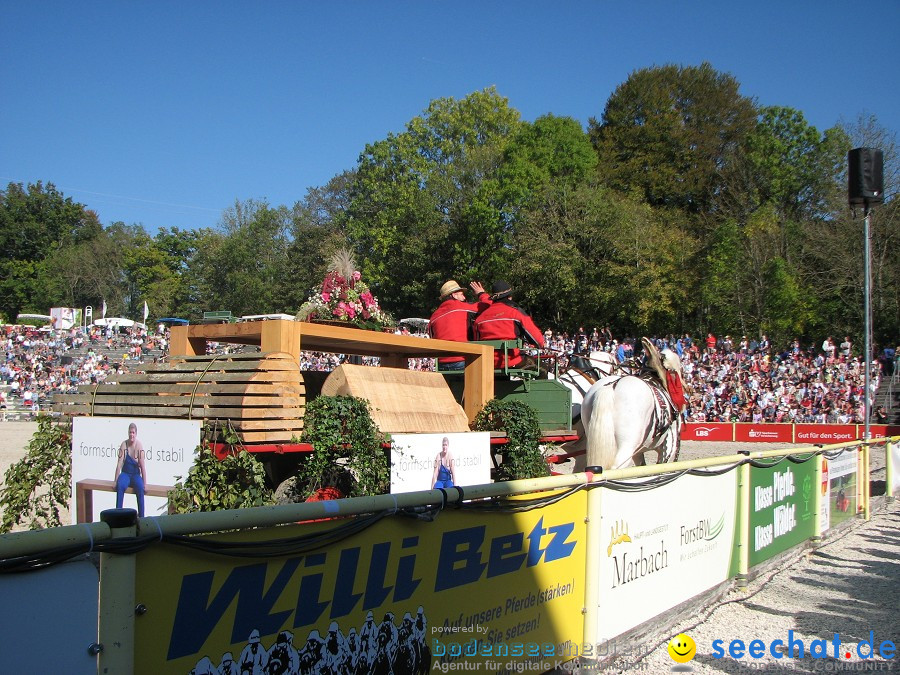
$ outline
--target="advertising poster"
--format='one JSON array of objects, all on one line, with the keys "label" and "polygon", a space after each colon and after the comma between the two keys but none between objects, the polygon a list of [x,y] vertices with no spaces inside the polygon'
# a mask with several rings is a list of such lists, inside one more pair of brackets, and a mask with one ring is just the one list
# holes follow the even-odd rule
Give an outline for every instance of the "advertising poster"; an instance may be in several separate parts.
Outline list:
[{"label": "advertising poster", "polygon": [[603,489],[601,501],[601,545],[599,577],[599,613],[597,642],[607,641],[708,589],[728,579],[736,570],[735,547],[737,500],[737,470],[717,476],[683,476],[664,486],[640,492]]},{"label": "advertising poster", "polygon": [[465,485],[481,485],[490,483],[490,432],[471,432],[467,433],[421,434],[392,434],[391,465],[391,493],[402,493]]},{"label": "advertising poster", "polygon": [[836,457],[829,459],[823,458],[823,510],[825,517],[822,521],[822,532],[838,525],[856,515],[858,499],[857,489],[858,485],[857,476],[859,454],[856,449],[848,449],[843,451]]},{"label": "advertising poster", "polygon": [[751,466],[750,524],[750,540],[749,563],[751,567],[772,557],[815,535],[816,522],[814,484],[817,463],[815,459],[797,464],[786,459],[770,467]]},{"label": "advertising poster", "polygon": [[689,441],[724,441],[729,442],[734,440],[734,425],[730,423],[687,423],[683,426],[681,436],[682,440]]},{"label": "advertising poster", "polygon": [[766,424],[735,424],[735,441],[742,442],[771,442],[788,443],[793,442],[794,436],[794,425],[790,424],[772,423]]},{"label": "advertising poster", "polygon": [[890,487],[891,493],[895,495],[900,491],[900,443],[897,442],[889,444],[889,448],[887,461],[892,462],[892,484]]},{"label": "advertising poster", "polygon": [[101,511],[116,507],[121,495],[121,507],[134,508],[143,516],[164,515],[167,511],[167,492],[175,483],[177,477],[185,477],[193,463],[196,449],[200,442],[201,421],[118,417],[74,417],[73,422],[72,447],[72,523],[98,521]]},{"label": "advertising poster", "polygon": [[85,646],[97,641],[98,593],[99,575],[94,562],[80,556],[80,560],[70,561],[21,574],[0,574],[0,630],[9,648],[5,650],[3,658],[3,672],[20,674],[55,673],[97,675],[97,660],[89,655]]},{"label": "advertising poster", "polygon": [[220,555],[185,546],[153,545],[137,554],[135,601],[148,608],[135,622],[135,673],[264,672],[406,673],[466,670],[494,673],[549,670],[580,655],[583,638],[586,491],[580,490],[555,502],[527,510],[497,512],[472,505],[442,510],[432,519],[397,514],[379,519],[360,532],[357,518],[338,518],[328,521],[197,538],[214,549],[214,541],[272,542],[258,557]]},{"label": "advertising poster", "polygon": [[81,325],[81,310],[72,308],[50,308],[50,323],[51,327],[57,330],[67,330]]},{"label": "advertising poster", "polygon": [[795,443],[818,443],[825,444],[840,443],[850,441],[857,439],[857,429],[855,425],[845,425],[833,424],[829,425],[821,424],[797,424],[795,432]]}]

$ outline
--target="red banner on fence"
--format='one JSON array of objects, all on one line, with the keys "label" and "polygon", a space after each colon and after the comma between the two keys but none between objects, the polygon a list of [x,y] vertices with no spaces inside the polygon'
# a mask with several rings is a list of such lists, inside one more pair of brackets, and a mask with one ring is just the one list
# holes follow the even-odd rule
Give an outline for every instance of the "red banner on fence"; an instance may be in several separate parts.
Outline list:
[{"label": "red banner on fence", "polygon": [[686,423],[682,429],[681,440],[712,441],[734,441],[733,428],[734,424],[728,423]]},{"label": "red banner on fence", "polygon": [[795,434],[795,442],[800,443],[838,443],[855,440],[858,438],[856,425],[824,424],[797,424]]},{"label": "red banner on fence", "polygon": [[794,441],[794,427],[792,424],[770,423],[772,424],[735,424],[735,441],[744,442],[765,442],[790,443]]},{"label": "red banner on fence", "polygon": [[[900,435],[900,426],[896,425],[870,425],[871,438],[886,437],[890,437]],[[865,431],[864,425],[857,425],[857,438],[863,438]]]}]

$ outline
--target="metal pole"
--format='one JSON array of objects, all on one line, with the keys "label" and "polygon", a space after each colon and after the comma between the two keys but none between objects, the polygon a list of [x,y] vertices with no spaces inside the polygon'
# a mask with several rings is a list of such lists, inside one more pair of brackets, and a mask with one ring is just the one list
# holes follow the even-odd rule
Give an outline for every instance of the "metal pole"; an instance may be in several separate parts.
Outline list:
[{"label": "metal pole", "polygon": [[865,298],[864,307],[865,336],[864,383],[864,440],[871,440],[870,421],[871,414],[870,407],[870,387],[872,352],[871,337],[872,333],[871,318],[871,277],[870,262],[871,258],[870,245],[870,219],[868,203],[865,203],[864,210],[864,293]]}]

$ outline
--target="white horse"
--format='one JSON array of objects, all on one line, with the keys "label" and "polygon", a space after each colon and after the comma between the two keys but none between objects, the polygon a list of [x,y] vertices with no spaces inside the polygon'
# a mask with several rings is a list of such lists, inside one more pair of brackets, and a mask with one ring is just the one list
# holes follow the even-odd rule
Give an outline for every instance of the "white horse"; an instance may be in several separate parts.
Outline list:
[{"label": "white horse", "polygon": [[[583,398],[593,384],[602,378],[618,372],[619,365],[612,354],[602,351],[594,351],[587,357],[576,355],[570,356],[567,370],[557,376],[558,381],[567,387],[572,393],[573,420],[577,420],[579,416]],[[554,379],[552,375],[549,375],[550,379]]]},{"label": "white horse", "polygon": [[[680,448],[680,435],[682,424],[681,410],[674,405],[671,397],[662,384],[631,375],[615,375],[598,380],[587,392],[581,405],[581,420],[585,430],[587,466],[600,466],[607,470],[645,464],[644,453],[651,450],[658,451],[658,463],[676,461]],[[669,350],[659,353],[645,340],[645,349],[648,353],[660,380],[672,378],[678,387],[683,387],[681,364],[677,355]]]}]

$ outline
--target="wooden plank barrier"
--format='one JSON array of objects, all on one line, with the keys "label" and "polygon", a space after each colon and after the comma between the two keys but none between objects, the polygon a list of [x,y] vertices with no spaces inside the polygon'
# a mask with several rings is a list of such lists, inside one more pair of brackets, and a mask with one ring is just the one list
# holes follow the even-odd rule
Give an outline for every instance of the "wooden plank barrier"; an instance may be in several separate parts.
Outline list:
[{"label": "wooden plank barrier", "polygon": [[371,403],[373,419],[381,431],[392,433],[433,433],[469,431],[468,419],[464,410],[457,402],[442,375],[436,372],[417,371],[387,367],[376,368],[345,363],[333,371],[323,384],[321,394],[326,395],[350,395],[365,399]]},{"label": "wooden plank barrier", "polygon": [[[115,481],[102,479],[84,479],[76,482],[77,523],[89,523],[93,521],[93,491],[116,492]],[[168,494],[173,488],[169,486],[150,484],[146,484],[144,488],[145,496],[168,498]],[[133,488],[129,487],[125,490],[127,494],[134,494]]]},{"label": "wooden plank barrier", "polygon": [[54,396],[53,410],[62,414],[73,415],[197,419],[224,429],[231,426],[244,443],[285,443],[301,434],[307,392],[298,362],[289,354],[281,352],[172,357],[168,363],[144,365],[144,372],[112,375],[103,383],[79,387],[79,393]]}]

